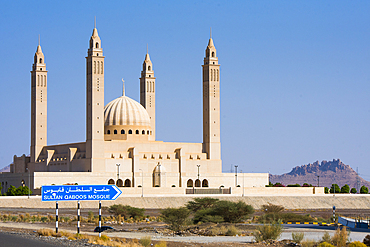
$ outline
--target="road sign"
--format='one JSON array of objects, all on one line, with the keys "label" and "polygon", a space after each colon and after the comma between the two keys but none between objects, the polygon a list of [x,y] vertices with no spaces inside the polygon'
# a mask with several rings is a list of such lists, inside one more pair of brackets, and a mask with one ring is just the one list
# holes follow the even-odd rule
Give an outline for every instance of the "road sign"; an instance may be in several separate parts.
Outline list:
[{"label": "road sign", "polygon": [[122,194],[121,190],[115,185],[54,185],[50,186],[42,186],[42,201],[77,201],[100,200],[116,200],[120,194]]}]

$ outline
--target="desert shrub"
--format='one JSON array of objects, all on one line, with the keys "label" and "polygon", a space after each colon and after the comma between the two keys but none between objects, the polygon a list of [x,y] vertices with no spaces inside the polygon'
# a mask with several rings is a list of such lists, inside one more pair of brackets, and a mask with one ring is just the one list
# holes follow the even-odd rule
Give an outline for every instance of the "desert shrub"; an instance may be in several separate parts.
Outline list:
[{"label": "desert shrub", "polygon": [[139,242],[142,246],[147,247],[151,245],[151,237],[149,236],[145,237],[142,237],[139,241]]},{"label": "desert shrub", "polygon": [[326,231],[323,236],[322,239],[322,241],[328,243],[332,243],[332,239],[329,233]]},{"label": "desert shrub", "polygon": [[347,242],[348,237],[348,233],[347,232],[346,227],[342,227],[342,229],[340,229],[339,226],[336,230],[334,235],[332,239],[333,244],[338,247],[345,247]]},{"label": "desert shrub", "polygon": [[198,210],[210,208],[214,206],[218,201],[219,203],[219,199],[206,197],[204,198],[194,198],[194,200],[193,201],[189,201],[186,205],[186,207],[190,210],[194,212],[197,212]]},{"label": "desert shrub", "polygon": [[282,228],[281,221],[276,221],[278,222],[274,222],[271,224],[265,224],[257,226],[257,229],[253,233],[254,240],[257,242],[265,241],[269,239],[273,239],[274,240],[278,239],[281,235],[282,231]]},{"label": "desert shrub", "polygon": [[101,235],[100,239],[104,241],[108,241],[111,239],[109,237],[103,234],[104,235]]},{"label": "desert shrub", "polygon": [[110,213],[116,216],[121,215],[121,217],[123,216],[124,218],[135,217],[143,217],[145,209],[133,207],[126,205],[119,204],[115,204],[115,205],[110,206],[108,210],[109,212]]},{"label": "desert shrub", "polygon": [[350,188],[348,184],[345,184],[341,189],[341,191],[339,192],[344,193],[349,193],[350,192]]},{"label": "desert shrub", "polygon": [[351,189],[350,193],[354,194],[357,193],[357,189],[355,188],[351,188]]},{"label": "desert shrub", "polygon": [[324,187],[324,193],[327,194],[329,193],[329,188],[328,187]]},{"label": "desert shrub", "polygon": [[293,242],[298,243],[298,244],[303,240],[304,236],[304,232],[296,233],[293,232],[292,234],[292,238]]},{"label": "desert shrub", "polygon": [[370,235],[366,235],[364,239],[363,238],[363,243],[368,246],[370,246]]},{"label": "desert shrub", "polygon": [[333,247],[335,246],[327,242],[323,242],[321,243],[316,247]]},{"label": "desert shrub", "polygon": [[48,217],[42,216],[44,217],[41,217],[40,221],[44,223],[48,221]]},{"label": "desert shrub", "polygon": [[227,236],[235,236],[239,234],[239,231],[238,230],[235,226],[231,225],[233,226],[229,226],[228,225],[227,230],[225,234]]},{"label": "desert shrub", "polygon": [[360,192],[362,194],[368,194],[368,188],[367,187],[363,185],[362,187],[361,185]]},{"label": "desert shrub", "polygon": [[312,184],[305,183],[301,186],[304,187],[312,187]]},{"label": "desert shrub", "polygon": [[349,243],[348,247],[367,247],[367,245],[363,243],[362,243],[359,241],[356,241]]},{"label": "desert shrub", "polygon": [[284,207],[279,205],[276,205],[269,203],[268,204],[262,205],[262,210],[266,213],[278,213],[284,210]]},{"label": "desert shrub", "polygon": [[258,222],[261,223],[269,223],[273,222],[277,220],[281,220],[283,222],[289,222],[287,221],[296,222],[312,222],[316,220],[308,215],[301,215],[293,213],[268,213],[270,214],[265,214],[258,218]]},{"label": "desert shrub", "polygon": [[168,208],[161,211],[161,215],[163,219],[164,222],[168,224],[170,229],[175,231],[179,231],[183,229],[183,227],[187,224],[188,218],[190,214],[190,210],[189,210],[185,207],[182,207],[178,208]]},{"label": "desert shrub", "polygon": [[164,241],[163,241],[159,242],[159,243],[154,245],[154,247],[167,247],[167,243]]}]

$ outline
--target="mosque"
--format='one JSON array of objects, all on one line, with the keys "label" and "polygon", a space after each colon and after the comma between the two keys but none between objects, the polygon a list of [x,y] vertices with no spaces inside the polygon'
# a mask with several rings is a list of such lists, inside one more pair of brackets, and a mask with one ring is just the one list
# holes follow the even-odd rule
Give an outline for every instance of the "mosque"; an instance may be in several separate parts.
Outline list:
[{"label": "mosque", "polygon": [[[203,73],[203,143],[193,143],[164,142],[156,140],[156,113],[155,109],[156,83],[152,62],[148,53],[145,56],[140,77],[140,103],[126,96],[124,90],[122,96],[104,105],[104,79],[105,65],[101,39],[98,34],[98,30],[94,28],[89,44],[86,60],[86,142],[51,145],[47,145],[47,90],[48,82],[45,58],[39,43],[35,54],[31,74],[31,138],[30,155],[15,156],[9,172],[0,174],[0,179],[3,194],[12,185],[18,187],[23,184],[31,187],[36,193],[43,185],[62,184],[115,184],[123,190],[130,190],[130,188],[155,188],[155,193],[160,194],[164,191],[175,191],[180,194],[185,194],[186,188],[229,188],[240,187],[241,179],[237,180],[238,174],[222,172],[220,132],[220,67],[212,37],[208,42],[202,67]],[[268,173],[243,173],[243,187],[264,187],[268,182]]]}]

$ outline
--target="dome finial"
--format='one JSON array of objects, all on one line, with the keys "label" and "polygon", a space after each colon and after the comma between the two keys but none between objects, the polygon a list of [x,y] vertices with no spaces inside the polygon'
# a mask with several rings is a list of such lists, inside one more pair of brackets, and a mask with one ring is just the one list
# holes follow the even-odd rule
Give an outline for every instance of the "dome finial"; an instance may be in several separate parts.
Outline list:
[{"label": "dome finial", "polygon": [[122,96],[125,96],[125,86],[124,82],[125,82],[122,77],[123,87],[123,92]]}]

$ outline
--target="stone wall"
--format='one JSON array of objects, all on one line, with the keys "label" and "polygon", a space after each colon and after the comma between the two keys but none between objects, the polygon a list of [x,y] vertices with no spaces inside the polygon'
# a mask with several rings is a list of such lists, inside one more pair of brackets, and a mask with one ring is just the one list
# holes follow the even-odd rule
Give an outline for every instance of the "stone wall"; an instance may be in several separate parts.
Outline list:
[{"label": "stone wall", "polygon": [[[288,209],[330,209],[335,205],[337,209],[370,209],[370,195],[363,195],[359,194],[349,195],[336,194],[335,196],[326,194],[319,195],[282,195],[278,196],[274,195],[250,195],[246,196],[224,195],[212,195],[213,198],[218,198],[224,200],[237,201],[241,200],[257,209],[261,207],[261,205],[269,203],[281,205]],[[183,206],[190,200],[196,197],[204,197],[204,195],[164,196],[141,197],[141,195],[137,195],[135,196],[120,196],[116,201],[102,201],[102,206],[109,206],[115,204],[119,204],[130,205],[136,207],[157,209],[155,208],[178,207]],[[41,202],[41,196],[32,196],[29,200],[27,196],[8,197],[4,196],[0,198],[0,208],[17,208],[21,207],[26,208],[55,208],[55,202]],[[98,208],[98,201],[81,201],[81,208]],[[59,208],[76,208],[77,202],[73,201],[66,202],[59,202]]]}]

